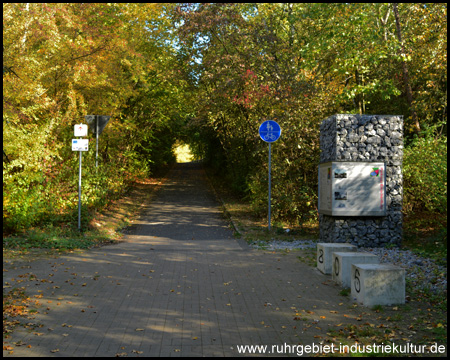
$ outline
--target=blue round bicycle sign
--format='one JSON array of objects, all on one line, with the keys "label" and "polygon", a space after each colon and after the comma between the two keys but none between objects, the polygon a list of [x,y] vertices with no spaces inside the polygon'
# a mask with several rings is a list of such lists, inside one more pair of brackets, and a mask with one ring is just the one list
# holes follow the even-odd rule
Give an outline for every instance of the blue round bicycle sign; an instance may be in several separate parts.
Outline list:
[{"label": "blue round bicycle sign", "polygon": [[276,142],[274,141],[278,140],[281,134],[281,129],[278,123],[272,120],[267,120],[261,124],[259,130],[259,134],[262,140],[269,143]]}]

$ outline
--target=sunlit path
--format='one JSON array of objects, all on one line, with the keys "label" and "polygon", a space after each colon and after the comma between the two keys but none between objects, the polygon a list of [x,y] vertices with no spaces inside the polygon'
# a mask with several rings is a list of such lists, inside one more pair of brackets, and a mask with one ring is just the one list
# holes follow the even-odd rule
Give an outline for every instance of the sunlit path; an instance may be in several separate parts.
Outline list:
[{"label": "sunlit path", "polygon": [[[36,261],[24,267],[19,266],[4,273],[4,281],[25,287],[27,294],[37,297],[40,304],[35,318],[33,331],[17,328],[9,340],[9,344],[24,344],[14,347],[14,352],[3,351],[7,356],[237,356],[239,345],[254,345],[310,344],[331,325],[343,320],[338,313],[344,304],[350,305],[350,301],[338,296],[338,288],[331,287],[317,271],[299,262],[294,254],[273,254],[249,249],[243,241],[233,237],[213,194],[209,189],[202,169],[199,164],[188,163],[175,166],[152,202],[146,208],[139,221],[132,227],[122,243],[50,260]],[[315,309],[309,321],[304,309]],[[322,318],[327,320],[323,325],[310,322]],[[305,323],[297,320],[303,315]]]}]

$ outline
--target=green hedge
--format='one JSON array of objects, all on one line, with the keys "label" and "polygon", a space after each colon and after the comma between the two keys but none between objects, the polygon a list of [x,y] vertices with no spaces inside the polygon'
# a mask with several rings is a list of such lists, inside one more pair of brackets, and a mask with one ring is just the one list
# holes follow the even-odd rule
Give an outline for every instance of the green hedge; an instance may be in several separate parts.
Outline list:
[{"label": "green hedge", "polygon": [[443,137],[439,139],[431,138],[418,138],[408,147],[404,151],[403,169],[404,189],[404,213],[422,211],[443,213],[447,213],[447,138]]}]

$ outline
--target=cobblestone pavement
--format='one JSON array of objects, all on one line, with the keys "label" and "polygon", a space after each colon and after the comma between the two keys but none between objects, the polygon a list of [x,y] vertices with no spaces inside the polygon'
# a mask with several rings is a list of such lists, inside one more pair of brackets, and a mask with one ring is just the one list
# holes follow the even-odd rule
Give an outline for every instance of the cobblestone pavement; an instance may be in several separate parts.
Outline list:
[{"label": "cobblestone pavement", "polygon": [[[340,288],[332,284],[331,278],[300,262],[295,252],[285,253],[250,249],[243,241],[235,238],[223,217],[216,199],[210,190],[202,168],[195,164],[178,164],[169,174],[167,180],[121,243],[50,259],[10,264],[4,270],[4,280],[14,286],[19,279],[29,295],[41,295],[40,306],[33,322],[42,325],[33,331],[18,326],[7,343],[14,348],[14,352],[4,351],[4,356],[210,356],[240,356],[238,345],[268,345],[266,356],[277,348],[276,356],[291,355],[288,348],[282,350],[281,345],[318,344],[331,326],[358,318],[362,309],[353,307],[350,299],[339,295]],[[272,344],[280,347],[272,349]]]}]

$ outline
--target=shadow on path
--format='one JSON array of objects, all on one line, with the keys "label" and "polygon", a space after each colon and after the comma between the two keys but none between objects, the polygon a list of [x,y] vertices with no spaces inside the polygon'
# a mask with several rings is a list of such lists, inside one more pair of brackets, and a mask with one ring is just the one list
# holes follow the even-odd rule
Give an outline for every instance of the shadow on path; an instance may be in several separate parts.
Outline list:
[{"label": "shadow on path", "polygon": [[[344,313],[359,316],[351,307],[350,301],[338,295],[339,288],[329,285],[328,278],[298,261],[295,254],[272,253],[249,249],[234,238],[206,181],[204,172],[199,164],[179,164],[171,170],[167,180],[147,207],[137,223],[130,228],[122,243],[50,260],[41,260],[8,271],[3,278],[14,286],[25,286],[28,294],[38,297],[41,304],[35,319],[35,332],[17,328],[7,343],[15,348],[13,352],[3,351],[5,356],[240,356],[238,345],[269,345],[265,355],[271,355],[272,345],[318,344],[329,328],[341,322]],[[275,354],[276,356],[291,355],[287,351]]]}]

